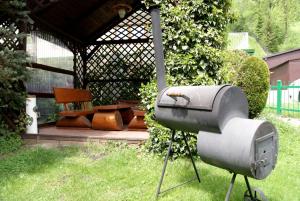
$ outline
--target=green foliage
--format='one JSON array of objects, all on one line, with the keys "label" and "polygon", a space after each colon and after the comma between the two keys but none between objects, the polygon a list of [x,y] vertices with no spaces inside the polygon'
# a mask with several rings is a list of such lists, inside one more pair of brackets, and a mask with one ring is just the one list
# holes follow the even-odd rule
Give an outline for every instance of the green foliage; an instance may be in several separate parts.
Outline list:
[{"label": "green foliage", "polygon": [[258,116],[265,107],[268,95],[270,78],[269,71],[267,64],[261,59],[254,57],[248,57],[243,63],[239,70],[238,75],[236,82],[237,86],[241,87],[247,97],[249,106],[249,117],[254,118]]},{"label": "green foliage", "polygon": [[[160,154],[165,154],[168,148],[169,144],[169,140],[171,132],[170,130],[160,125],[153,119],[154,113],[154,106],[157,95],[157,86],[155,80],[144,85],[140,88],[140,95],[142,99],[141,103],[143,108],[145,108],[147,111],[145,118],[146,123],[149,129],[148,130],[150,133],[150,137],[145,146],[149,151]],[[180,156],[188,154],[186,145],[185,145],[181,134],[178,131],[175,136],[175,142],[172,146],[172,152],[171,157],[176,158]],[[195,134],[188,134],[188,140],[193,153],[196,153],[195,140]],[[168,82],[171,82],[170,78]]]},{"label": "green foliage", "polygon": [[276,52],[284,50],[281,47],[285,42],[286,37],[288,37],[290,28],[294,22],[300,21],[299,9],[300,7],[300,1],[296,0],[258,0],[254,1],[250,0],[245,1],[243,0],[233,0],[233,9],[237,16],[237,20],[230,27],[230,31],[246,31],[256,38],[267,51],[272,52]]},{"label": "green foliage", "polygon": [[288,29],[286,37],[283,44],[280,45],[279,50],[282,51],[287,51],[293,49],[299,48],[300,46],[300,21],[298,22],[291,23]]},{"label": "green foliage", "polygon": [[9,153],[9,152],[17,150],[21,145],[22,144],[21,139],[19,135],[16,135],[16,132],[14,132],[10,131],[6,125],[2,122],[0,122],[0,131],[1,135],[0,140],[0,154],[2,154]]},{"label": "green foliage", "polygon": [[243,51],[237,50],[233,50],[235,51],[224,51],[223,54],[224,63],[223,67],[219,70],[219,78],[220,76],[223,83],[224,84],[228,84],[237,85],[237,81],[239,72],[241,67],[241,65],[249,56],[248,54]]},{"label": "green foliage", "polygon": [[192,1],[186,0],[175,2],[171,2],[167,0],[157,1],[149,0],[145,1],[147,5],[151,5],[159,3],[161,8],[161,21],[163,30],[163,40],[165,51],[166,65],[168,72],[171,76],[176,78],[176,83],[180,83],[183,79],[185,83],[193,84],[195,79],[199,74],[204,73],[208,75],[211,79],[216,79],[216,73],[222,65],[221,51],[225,46],[225,36],[227,25],[233,18],[229,11],[230,5],[230,0],[218,1],[208,1],[198,0]]},{"label": "green foliage", "polygon": [[[147,7],[160,4],[161,12],[161,22],[163,30],[163,40],[165,51],[165,61],[168,77],[168,84],[173,85],[194,85],[215,84],[221,82],[218,72],[223,64],[222,55],[222,50],[225,46],[225,36],[227,25],[233,18],[229,11],[230,5],[230,0],[215,1],[191,0],[174,1],[164,0],[145,0]],[[165,151],[168,143],[170,132],[169,130],[157,124],[152,118],[154,111],[154,103],[157,95],[157,91],[155,82],[151,82],[146,85],[143,85],[140,91],[143,106],[147,109],[146,121],[148,125],[150,133],[150,139],[147,144],[148,149],[157,153],[161,153]],[[176,142],[173,146],[173,157],[175,158],[181,155],[186,155],[187,151],[183,141],[182,136],[177,133],[175,137]],[[195,144],[195,134],[188,134],[189,143]],[[195,153],[195,146],[192,151]]]},{"label": "green foliage", "polygon": [[280,27],[280,26],[273,22],[274,21],[268,20],[261,29],[259,33],[261,35],[257,36],[259,37],[259,41],[271,52],[278,52],[279,50],[279,45],[283,43],[284,39],[284,35],[283,31]]},{"label": "green foliage", "polygon": [[229,1],[219,1],[218,3],[210,1],[201,1],[203,0],[190,1],[186,0],[181,2],[174,6],[167,5],[163,4],[162,9],[162,19],[164,32],[163,36],[166,53],[166,65],[170,75],[177,78],[176,83],[178,83],[182,80],[186,80],[189,84],[193,84],[195,79],[199,74],[204,73],[213,79],[216,79],[216,73],[222,65],[221,53],[221,49],[225,47],[225,41],[226,26],[232,18],[228,10],[230,5]]},{"label": "green foliage", "polygon": [[26,52],[17,50],[19,47],[16,43],[19,39],[19,45],[26,35],[19,31],[19,27],[29,19],[25,10],[26,6],[25,2],[22,0],[13,0],[11,1],[0,1],[0,24],[4,21],[10,25],[6,26],[0,26],[0,34],[1,38],[0,43],[0,117],[0,142],[1,140],[0,152],[4,152],[8,151],[10,146],[13,151],[20,143],[20,139],[16,136],[25,130],[25,128],[28,121],[24,112],[26,96],[24,82],[29,77],[26,69],[27,57]]},{"label": "green foliage", "polygon": [[270,79],[269,70],[267,64],[263,60],[256,57],[252,57],[248,56],[245,52],[241,51],[225,51],[224,54],[224,66],[219,72],[220,76],[225,84],[230,84],[235,85],[241,88],[244,92],[246,94],[249,106],[249,117],[254,118],[258,116],[265,107],[269,90],[269,83]]},{"label": "green foliage", "polygon": [[3,48],[5,49],[0,50],[0,78],[1,82],[0,87],[0,105],[4,108],[8,108],[12,110],[18,110],[23,107],[24,107],[26,94],[25,93],[25,89],[23,83],[26,79],[28,75],[26,68],[26,63],[27,61],[25,53],[20,51],[9,50],[8,48]]},{"label": "green foliage", "polygon": [[46,121],[47,122],[57,122],[55,121],[59,120],[59,114],[55,113],[50,114],[47,118]]}]

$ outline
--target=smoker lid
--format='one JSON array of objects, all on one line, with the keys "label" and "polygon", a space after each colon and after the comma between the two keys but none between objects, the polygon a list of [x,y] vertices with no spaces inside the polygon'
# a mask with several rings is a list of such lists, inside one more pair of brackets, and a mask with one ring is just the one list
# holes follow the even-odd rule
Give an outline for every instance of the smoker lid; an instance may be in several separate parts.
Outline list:
[{"label": "smoker lid", "polygon": [[221,89],[230,85],[222,85],[220,86],[186,86],[170,87],[163,90],[158,98],[157,105],[159,107],[182,108],[202,110],[211,110],[213,109],[213,105],[215,98]]}]

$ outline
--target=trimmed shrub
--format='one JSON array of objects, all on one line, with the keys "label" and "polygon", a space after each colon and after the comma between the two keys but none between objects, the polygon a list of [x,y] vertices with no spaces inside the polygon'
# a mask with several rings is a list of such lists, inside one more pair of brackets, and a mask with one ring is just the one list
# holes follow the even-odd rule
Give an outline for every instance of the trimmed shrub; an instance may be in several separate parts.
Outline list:
[{"label": "trimmed shrub", "polygon": [[247,97],[249,105],[249,117],[254,118],[258,116],[266,105],[269,89],[270,76],[268,67],[266,63],[261,59],[254,57],[249,57],[244,61],[239,70],[238,75],[236,81],[237,86],[241,87]]},{"label": "trimmed shrub", "polygon": [[255,57],[251,57],[247,55],[244,51],[226,51],[223,53],[224,65],[220,70],[219,73],[220,80],[224,80],[221,83],[235,85],[241,87],[247,97],[249,105],[249,117],[254,118],[258,116],[265,106],[268,94],[269,88],[269,82],[270,78],[269,71],[267,64],[261,59]]},{"label": "trimmed shrub", "polygon": [[249,56],[247,53],[241,50],[231,50],[229,51],[224,51],[222,55],[223,57],[224,64],[222,68],[218,71],[219,81],[220,79],[222,84],[226,84],[237,85],[238,71],[239,73],[242,64]]}]

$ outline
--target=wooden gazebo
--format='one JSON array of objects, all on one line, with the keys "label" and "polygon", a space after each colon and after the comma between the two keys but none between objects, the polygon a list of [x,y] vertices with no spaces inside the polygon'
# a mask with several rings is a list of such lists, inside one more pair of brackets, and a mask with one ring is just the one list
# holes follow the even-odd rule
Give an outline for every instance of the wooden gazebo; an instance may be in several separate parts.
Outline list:
[{"label": "wooden gazebo", "polygon": [[[29,31],[43,38],[49,39],[66,47],[74,53],[74,64],[72,72],[43,65],[33,63],[32,67],[48,71],[70,75],[74,75],[74,88],[89,88],[93,95],[95,104],[109,104],[119,99],[137,99],[137,93],[140,85],[149,81],[154,71],[155,65],[151,17],[150,13],[139,0],[112,0],[108,1],[92,0],[57,0],[53,1],[35,0],[27,0],[28,9],[30,10],[30,16],[35,23],[29,27]],[[38,96],[51,96],[53,95],[37,91],[33,92],[29,92]],[[125,16],[119,17],[119,9],[125,10]]]},{"label": "wooden gazebo", "polygon": [[[43,64],[33,61],[28,68],[34,72],[35,70],[54,73],[63,76],[72,76],[73,84],[71,87],[82,89],[89,89],[92,93],[94,105],[102,105],[111,104],[119,100],[134,100],[139,99],[138,94],[138,90],[142,83],[147,83],[155,74],[155,67],[158,78],[158,85],[159,89],[165,88],[165,74],[159,12],[159,8],[153,8],[147,9],[140,0],[43,0],[27,0],[27,6],[32,23],[20,26],[22,30],[26,29],[27,33],[32,34],[46,40],[66,48],[72,52],[73,56],[73,69],[67,69]],[[31,90],[27,88],[27,92],[39,98],[53,98],[53,92],[42,90]],[[9,22],[6,21],[2,26],[9,26]],[[22,43],[16,42],[19,48]],[[77,136],[66,136],[72,139]],[[26,49],[26,44],[21,46]],[[47,140],[52,137],[46,136]],[[51,88],[57,86],[48,86]]]}]

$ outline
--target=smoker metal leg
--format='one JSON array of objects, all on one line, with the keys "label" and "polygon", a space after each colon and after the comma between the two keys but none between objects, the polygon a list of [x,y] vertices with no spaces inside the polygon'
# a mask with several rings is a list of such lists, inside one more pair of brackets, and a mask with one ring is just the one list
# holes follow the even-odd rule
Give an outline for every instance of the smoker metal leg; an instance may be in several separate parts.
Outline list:
[{"label": "smoker metal leg", "polygon": [[226,195],[225,201],[229,201],[230,200],[230,196],[232,191],[235,180],[237,174],[235,173],[234,173],[232,178],[231,181],[229,188]]},{"label": "smoker metal leg", "polygon": [[[262,191],[256,188],[254,188],[254,196],[253,194],[249,183],[248,178],[247,176],[244,176],[245,181],[247,188],[247,190],[244,195],[244,200],[247,201],[268,201],[268,199],[267,199]],[[230,196],[232,191],[235,180],[237,174],[235,173],[234,173],[232,178],[231,181],[229,188],[226,195],[225,201],[229,201],[230,200]],[[260,198],[260,200],[257,196],[258,193]]]},{"label": "smoker metal leg", "polygon": [[[166,190],[162,191],[161,190],[161,186],[163,182],[164,176],[166,170],[168,159],[172,149],[172,144],[174,140],[175,133],[175,129],[174,131],[173,129],[170,137],[170,141],[167,154],[164,161],[164,165],[162,171],[161,177],[159,183],[156,194],[156,199],[158,198],[159,194],[163,193],[186,184],[195,180],[196,178],[191,179],[187,181],[172,187]],[[185,143],[187,147],[189,153],[193,166],[194,169],[197,177],[197,179],[200,183],[200,178],[193,158],[188,144],[187,141],[186,137],[184,133],[182,133],[184,138]]]},{"label": "smoker metal leg", "polygon": [[250,185],[247,177],[248,176],[244,176],[244,177],[247,187],[251,200],[255,200],[254,199]]},{"label": "smoker metal leg", "polygon": [[201,183],[200,179],[196,166],[191,152],[187,141],[186,136],[184,132],[182,132],[182,134],[184,138],[184,140],[188,150],[190,158],[192,162],[195,173],[200,184],[200,181]]},{"label": "smoker metal leg", "polygon": [[167,154],[164,161],[164,167],[163,165],[162,173],[159,184],[157,189],[156,198],[158,198],[158,197],[161,192],[160,189],[161,191],[161,186],[163,181],[165,172],[167,165],[168,159],[172,148],[172,144],[174,139],[175,134],[175,130],[172,130],[172,135],[171,133],[170,141]]}]

